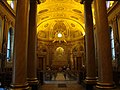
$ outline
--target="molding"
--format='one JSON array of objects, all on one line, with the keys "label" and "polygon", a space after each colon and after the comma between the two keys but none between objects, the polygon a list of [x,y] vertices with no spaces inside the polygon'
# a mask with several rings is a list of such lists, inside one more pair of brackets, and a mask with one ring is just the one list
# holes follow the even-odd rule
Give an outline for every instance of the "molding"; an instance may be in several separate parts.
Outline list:
[{"label": "molding", "polygon": [[0,15],[3,21],[4,18],[4,15],[0,10]]},{"label": "molding", "polygon": [[117,1],[113,4],[113,6],[109,8],[107,12],[108,16],[109,16],[110,13],[115,10],[116,6],[120,3]]},{"label": "molding", "polygon": [[116,16],[118,20],[120,17],[120,12],[119,11],[117,15]]},{"label": "molding", "polygon": [[3,0],[1,1],[4,6],[9,13],[15,18],[16,15],[14,11],[5,0]]}]

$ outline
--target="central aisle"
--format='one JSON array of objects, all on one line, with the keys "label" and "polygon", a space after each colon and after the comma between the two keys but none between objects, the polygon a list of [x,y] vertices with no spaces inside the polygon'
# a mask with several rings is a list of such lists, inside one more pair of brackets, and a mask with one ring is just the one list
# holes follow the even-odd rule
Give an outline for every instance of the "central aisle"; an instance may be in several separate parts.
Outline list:
[{"label": "central aisle", "polygon": [[56,79],[54,80],[65,80],[65,78],[63,74],[64,73],[57,73]]},{"label": "central aisle", "polygon": [[51,83],[53,84],[46,84],[42,85],[41,89],[39,90],[85,90],[82,86],[76,83],[68,83],[70,84],[66,83],[58,83],[58,82],[55,84]]}]

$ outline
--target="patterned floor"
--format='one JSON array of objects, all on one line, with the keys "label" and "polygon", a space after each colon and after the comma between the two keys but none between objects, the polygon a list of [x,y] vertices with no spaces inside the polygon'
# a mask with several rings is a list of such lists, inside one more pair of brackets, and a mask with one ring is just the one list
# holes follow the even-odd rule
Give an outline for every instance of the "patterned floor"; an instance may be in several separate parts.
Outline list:
[{"label": "patterned floor", "polygon": [[91,89],[87,89],[81,85],[80,85],[76,83],[73,83],[69,84],[71,83],[65,84],[67,83],[63,83],[59,84],[58,83],[54,84],[45,84],[41,86],[40,90],[120,90],[120,87],[119,86],[114,89],[99,89],[95,88]]},{"label": "patterned floor", "polygon": [[93,89],[86,89],[84,85],[77,84],[79,83],[76,81],[70,81],[65,79],[63,74],[62,73],[58,73],[55,79],[55,81],[47,81],[41,86],[40,90],[120,90],[120,87],[118,86],[114,89],[98,89],[94,87]]},{"label": "patterned floor", "polygon": [[75,84],[68,84],[63,83],[59,84],[44,84],[41,88],[40,90],[85,90],[81,85],[77,84],[73,83]]},{"label": "patterned floor", "polygon": [[40,89],[41,90],[85,90],[82,86],[77,83],[77,81],[69,81],[67,76],[65,80],[65,78],[63,73],[57,73],[57,75],[55,79],[55,81],[46,81],[45,84],[42,85]]}]

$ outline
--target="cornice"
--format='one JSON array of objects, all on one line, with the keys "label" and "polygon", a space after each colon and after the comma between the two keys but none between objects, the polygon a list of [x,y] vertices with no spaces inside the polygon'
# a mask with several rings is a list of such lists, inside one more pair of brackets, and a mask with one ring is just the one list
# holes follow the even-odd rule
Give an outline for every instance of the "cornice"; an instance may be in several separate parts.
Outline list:
[{"label": "cornice", "polygon": [[109,8],[107,12],[109,17],[110,13],[112,13],[115,9],[119,3],[117,0],[113,5],[113,6]]},{"label": "cornice", "polygon": [[116,20],[120,18],[120,12],[116,14],[113,18],[108,21],[109,24],[114,24],[112,23],[116,22]]},{"label": "cornice", "polygon": [[14,11],[5,0],[1,0],[2,3],[8,12],[15,18],[16,15]]}]

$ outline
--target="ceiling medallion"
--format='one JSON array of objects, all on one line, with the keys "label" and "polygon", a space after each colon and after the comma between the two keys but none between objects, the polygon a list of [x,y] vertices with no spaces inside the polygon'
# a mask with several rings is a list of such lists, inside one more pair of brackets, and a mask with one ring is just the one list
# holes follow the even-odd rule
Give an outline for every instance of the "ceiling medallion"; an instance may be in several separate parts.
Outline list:
[{"label": "ceiling medallion", "polygon": [[62,36],[62,34],[60,33],[58,33],[58,38],[61,38]]}]

